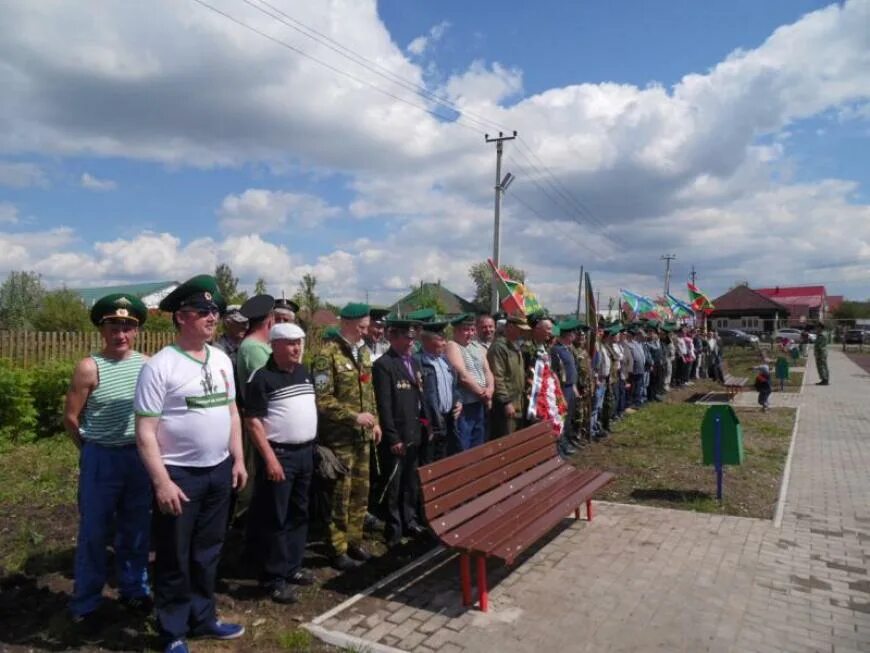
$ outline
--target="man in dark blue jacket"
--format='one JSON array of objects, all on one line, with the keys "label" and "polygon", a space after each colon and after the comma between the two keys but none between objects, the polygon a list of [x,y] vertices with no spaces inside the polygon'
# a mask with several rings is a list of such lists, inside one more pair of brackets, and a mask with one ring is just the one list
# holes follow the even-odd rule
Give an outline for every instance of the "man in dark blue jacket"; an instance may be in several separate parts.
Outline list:
[{"label": "man in dark blue jacket", "polygon": [[419,464],[424,465],[446,457],[448,440],[454,436],[455,418],[461,410],[462,406],[456,395],[457,379],[444,354],[446,343],[442,333],[448,323],[443,321],[423,324],[420,335],[421,351],[414,356],[422,371],[424,411],[428,419],[420,449]]}]

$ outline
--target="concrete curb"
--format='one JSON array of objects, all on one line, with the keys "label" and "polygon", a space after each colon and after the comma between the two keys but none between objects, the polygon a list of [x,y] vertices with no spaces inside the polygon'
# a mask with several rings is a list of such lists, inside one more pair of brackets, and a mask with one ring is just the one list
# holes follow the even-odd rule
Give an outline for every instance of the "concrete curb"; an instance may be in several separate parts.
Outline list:
[{"label": "concrete curb", "polygon": [[791,471],[792,463],[800,418],[800,413],[801,407],[798,406],[795,413],[795,421],[791,437],[790,444],[784,469],[780,489],[777,505],[773,521],[774,528],[781,528]]}]

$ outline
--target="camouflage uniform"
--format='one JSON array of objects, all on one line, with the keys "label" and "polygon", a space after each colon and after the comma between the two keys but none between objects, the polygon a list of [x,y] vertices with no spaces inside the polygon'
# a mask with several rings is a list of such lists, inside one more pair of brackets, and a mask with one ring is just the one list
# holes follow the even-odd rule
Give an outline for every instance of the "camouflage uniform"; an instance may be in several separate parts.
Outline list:
[{"label": "camouflage uniform", "polygon": [[588,352],[581,346],[574,345],[572,349],[575,357],[578,375],[578,381],[577,385],[581,395],[575,405],[575,412],[573,418],[575,422],[575,431],[580,438],[590,439],[589,427],[591,412],[591,400],[594,388],[593,375]]},{"label": "camouflage uniform", "polygon": [[616,393],[619,377],[619,371],[617,361],[617,357],[611,343],[602,343],[610,357],[611,363],[609,376],[606,383],[606,387],[601,419],[602,425],[605,430],[610,431],[611,419],[615,416],[616,408]]},{"label": "camouflage uniform", "polygon": [[829,384],[829,373],[827,359],[827,347],[828,343],[826,334],[823,332],[818,332],[814,345],[814,349],[817,371],[820,378],[820,383]]},{"label": "camouflage uniform", "polygon": [[345,554],[349,545],[361,545],[369,491],[370,443],[370,431],[356,424],[357,413],[367,412],[377,416],[372,376],[371,351],[364,345],[357,349],[355,358],[352,346],[339,336],[324,343],[322,348],[313,359],[312,366],[319,416],[319,440],[321,445],[329,447],[350,472],[336,481],[332,498],[332,519],[329,526],[330,543],[335,556]]}]

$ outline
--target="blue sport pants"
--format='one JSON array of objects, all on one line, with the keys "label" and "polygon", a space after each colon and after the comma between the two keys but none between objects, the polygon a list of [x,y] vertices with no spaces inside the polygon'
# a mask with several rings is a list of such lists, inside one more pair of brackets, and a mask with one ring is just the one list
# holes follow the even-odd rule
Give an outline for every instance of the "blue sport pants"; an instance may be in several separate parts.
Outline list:
[{"label": "blue sport pants", "polygon": [[147,569],[152,499],[152,486],[135,445],[111,447],[85,441],[80,454],[80,470],[78,494],[78,506],[80,518],[74,565],[74,588],[70,608],[73,616],[84,616],[96,610],[102,599],[102,591],[107,579],[107,545],[113,535],[118,589],[122,598],[142,597],[149,594]]}]

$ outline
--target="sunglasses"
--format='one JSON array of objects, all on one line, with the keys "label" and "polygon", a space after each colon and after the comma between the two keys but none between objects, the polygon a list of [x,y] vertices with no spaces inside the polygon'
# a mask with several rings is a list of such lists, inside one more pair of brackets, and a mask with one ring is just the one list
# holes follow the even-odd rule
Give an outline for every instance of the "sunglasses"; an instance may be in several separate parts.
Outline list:
[{"label": "sunglasses", "polygon": [[219,308],[212,308],[210,309],[186,309],[185,312],[196,315],[200,318],[206,317],[212,315],[219,315]]}]

